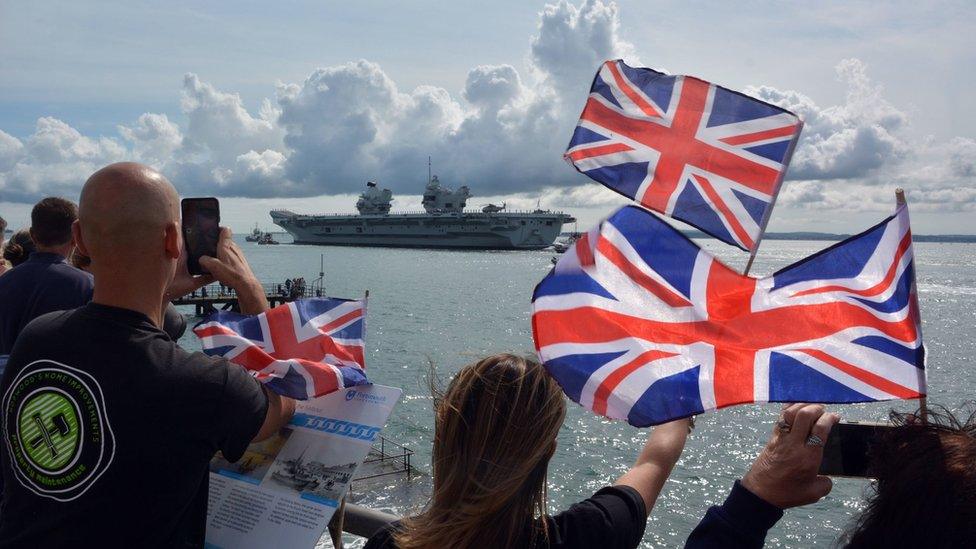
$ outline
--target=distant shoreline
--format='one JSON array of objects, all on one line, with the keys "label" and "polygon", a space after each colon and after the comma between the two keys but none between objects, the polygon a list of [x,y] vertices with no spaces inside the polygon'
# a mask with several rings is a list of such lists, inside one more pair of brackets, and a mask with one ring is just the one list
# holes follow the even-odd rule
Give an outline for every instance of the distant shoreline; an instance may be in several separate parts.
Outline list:
[{"label": "distant shoreline", "polygon": [[[850,234],[842,234],[811,232],[780,232],[778,233],[768,233],[762,237],[766,240],[788,240],[825,241],[840,241],[850,237]],[[976,235],[950,235],[912,235],[913,242],[950,243],[976,243]],[[696,231],[682,231],[691,238],[710,238],[706,234]]]},{"label": "distant shoreline", "polygon": [[[823,241],[838,242],[853,235],[841,233],[802,232],[777,232],[764,234],[763,240],[805,241]],[[966,235],[950,234],[948,235],[912,235],[913,242],[940,243],[976,243],[976,235]],[[693,239],[704,238],[712,238],[711,236],[699,231],[680,231],[686,236]],[[569,232],[564,232],[559,235],[563,237],[573,234]]]}]

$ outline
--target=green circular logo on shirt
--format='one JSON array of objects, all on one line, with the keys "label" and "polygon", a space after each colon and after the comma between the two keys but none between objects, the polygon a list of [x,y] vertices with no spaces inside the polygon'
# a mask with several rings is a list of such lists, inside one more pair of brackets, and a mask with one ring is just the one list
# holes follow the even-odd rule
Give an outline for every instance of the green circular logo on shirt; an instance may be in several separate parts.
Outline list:
[{"label": "green circular logo on shirt", "polygon": [[38,495],[61,501],[70,501],[82,495],[110,466],[114,453],[114,437],[109,422],[100,385],[93,376],[76,368],[48,360],[38,360],[21,369],[3,396],[4,437],[17,480],[26,488]]},{"label": "green circular logo on shirt", "polygon": [[77,454],[80,444],[80,435],[79,414],[76,403],[64,392],[57,390],[38,390],[24,401],[19,414],[18,423],[20,442],[25,451],[26,458],[39,468],[48,472],[55,472],[66,466]]}]

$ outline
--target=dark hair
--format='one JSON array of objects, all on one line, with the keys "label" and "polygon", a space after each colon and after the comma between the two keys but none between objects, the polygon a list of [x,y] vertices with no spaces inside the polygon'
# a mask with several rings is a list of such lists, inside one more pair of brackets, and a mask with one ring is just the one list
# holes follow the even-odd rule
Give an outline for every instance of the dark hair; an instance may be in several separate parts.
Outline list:
[{"label": "dark hair", "polygon": [[944,407],[937,411],[928,409],[927,422],[923,423],[920,413],[904,414],[891,412],[891,420],[897,427],[884,434],[871,448],[871,475],[877,479],[865,509],[841,540],[842,545],[849,548],[886,547],[976,547],[976,413],[971,413],[965,422],[961,422]]},{"label": "dark hair", "polygon": [[3,249],[3,259],[7,260],[15,267],[19,265],[28,259],[29,255],[35,251],[35,247],[30,234],[27,230],[20,230],[13,234],[9,241],[5,245]]},{"label": "dark hair", "polygon": [[556,437],[563,422],[566,410],[562,389],[538,362],[510,354],[498,354],[461,368],[442,396],[435,393],[435,426],[432,461],[433,469],[433,491],[429,505],[420,515],[404,519],[402,530],[395,535],[395,545],[401,549],[429,548],[462,549],[486,547],[514,547],[530,545],[538,538],[548,536],[547,522],[539,518],[547,513],[547,467],[556,447]]},{"label": "dark hair", "polygon": [[31,229],[36,245],[41,246],[56,246],[63,245],[71,241],[72,237],[71,227],[78,215],[77,206],[71,201],[57,197],[48,197],[43,199],[34,206],[31,213]]},{"label": "dark hair", "polygon": [[70,264],[78,269],[87,271],[91,265],[91,261],[90,257],[84,255],[76,248],[71,255],[69,259]]}]

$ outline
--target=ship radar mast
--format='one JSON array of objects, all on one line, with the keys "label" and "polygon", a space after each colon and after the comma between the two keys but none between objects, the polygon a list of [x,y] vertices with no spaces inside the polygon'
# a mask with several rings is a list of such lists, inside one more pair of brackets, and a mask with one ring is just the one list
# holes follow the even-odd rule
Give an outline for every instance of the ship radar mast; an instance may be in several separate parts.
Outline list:
[{"label": "ship radar mast", "polygon": [[388,189],[380,189],[374,181],[368,181],[366,190],[362,192],[356,204],[357,209],[361,215],[388,215],[391,208],[392,192]]},{"label": "ship radar mast", "polygon": [[431,160],[428,156],[428,182],[424,191],[422,204],[427,214],[441,214],[446,213],[461,214],[467,204],[467,200],[471,195],[468,186],[462,186],[456,190],[441,186],[437,175],[432,175]]}]

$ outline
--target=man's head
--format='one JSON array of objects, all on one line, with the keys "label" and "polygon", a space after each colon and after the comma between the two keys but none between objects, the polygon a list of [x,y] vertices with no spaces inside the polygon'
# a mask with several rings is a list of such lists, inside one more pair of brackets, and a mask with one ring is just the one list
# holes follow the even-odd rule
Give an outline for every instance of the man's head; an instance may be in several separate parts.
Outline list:
[{"label": "man's head", "polygon": [[78,217],[78,208],[72,201],[57,197],[48,197],[43,199],[34,206],[31,213],[31,224],[30,231],[31,237],[38,251],[51,252],[65,256],[69,255],[73,246],[72,237],[72,225]]},{"label": "man's head", "polygon": [[81,252],[92,259],[91,270],[95,276],[97,295],[100,286],[113,288],[116,292],[129,291],[122,288],[145,288],[147,292],[158,293],[165,289],[175,270],[182,248],[179,226],[179,196],[167,179],[154,169],[137,163],[124,162],[110,165],[98,170],[86,181],[81,194],[78,222],[74,231]]}]

